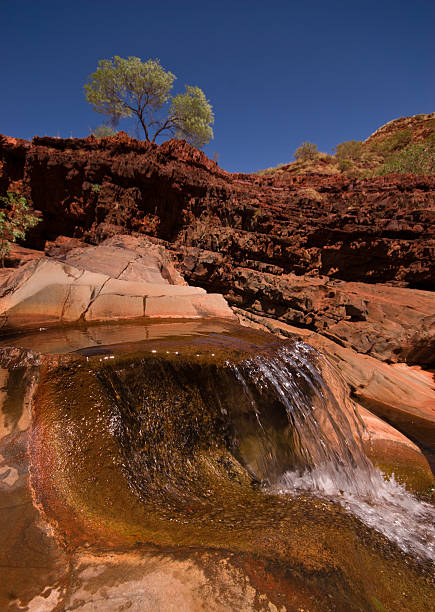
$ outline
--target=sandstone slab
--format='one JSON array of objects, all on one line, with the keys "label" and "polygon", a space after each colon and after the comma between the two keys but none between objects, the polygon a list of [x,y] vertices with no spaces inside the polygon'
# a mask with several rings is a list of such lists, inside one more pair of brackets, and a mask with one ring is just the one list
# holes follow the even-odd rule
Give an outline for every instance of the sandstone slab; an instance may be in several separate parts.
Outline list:
[{"label": "sandstone slab", "polygon": [[126,237],[117,237],[98,247],[77,248],[69,251],[60,259],[44,257],[36,259],[9,273],[0,286],[0,314],[3,331],[52,324],[74,323],[83,320],[92,322],[142,317],[179,318],[217,317],[234,319],[234,315],[222,296],[208,295],[204,289],[187,285],[176,270],[162,247],[154,245],[145,239]]},{"label": "sandstone slab", "polygon": [[182,286],[187,284],[174,266],[166,249],[143,237],[122,235],[109,238],[97,247],[89,245],[69,250],[59,259],[70,265],[78,268],[103,274],[122,281],[143,282],[154,284],[178,285]]}]

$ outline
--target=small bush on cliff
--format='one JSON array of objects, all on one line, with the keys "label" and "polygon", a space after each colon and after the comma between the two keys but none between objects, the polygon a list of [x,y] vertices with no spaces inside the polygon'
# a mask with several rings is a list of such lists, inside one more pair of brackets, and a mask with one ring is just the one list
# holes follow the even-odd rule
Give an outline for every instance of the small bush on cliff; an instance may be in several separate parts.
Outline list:
[{"label": "small bush on cliff", "polygon": [[314,160],[319,156],[318,148],[315,144],[308,142],[303,142],[298,148],[294,154],[294,157],[297,161],[306,162]]},{"label": "small bush on cliff", "polygon": [[425,142],[419,143],[412,143],[402,150],[394,154],[385,161],[384,165],[380,168],[379,173],[381,175],[392,173],[409,173],[416,174],[435,175],[435,144],[429,140]]},{"label": "small bush on cliff", "polygon": [[352,169],[353,169],[355,164],[354,163],[351,159],[341,159],[340,161],[339,159],[338,167],[341,172],[347,172]]},{"label": "small bush on cliff", "polygon": [[[91,74],[87,83],[84,87],[87,101],[91,103],[96,111],[109,117],[112,125],[116,125],[121,118],[135,117],[143,129],[146,141],[155,142],[157,137],[166,132],[185,139],[195,146],[202,147],[214,137],[211,125],[214,121],[212,107],[199,87],[186,86],[186,91],[175,96],[170,95],[176,77],[170,71],[166,72],[157,60],[150,59],[144,63],[137,57],[122,58],[116,55],[112,60],[101,60],[95,73]],[[163,109],[168,105],[167,112]]]},{"label": "small bush on cliff", "polygon": [[1,266],[4,267],[6,255],[10,252],[10,245],[20,239],[24,239],[26,235],[27,230],[37,225],[40,221],[39,217],[29,208],[26,198],[14,192],[9,191],[6,196],[0,196],[0,256]]},{"label": "small bush on cliff", "polygon": [[107,125],[103,124],[102,124],[92,131],[91,133],[94,137],[98,139],[110,137],[115,135],[116,131],[111,127]]},{"label": "small bush on cliff", "polygon": [[336,157],[339,162],[346,160],[359,161],[362,156],[362,141],[352,140],[350,141],[346,141],[340,144],[335,147],[335,153]]},{"label": "small bush on cliff", "polygon": [[394,153],[403,149],[411,142],[412,138],[412,131],[409,129],[405,129],[403,130],[399,130],[382,140],[374,142],[371,146],[372,150],[381,155],[387,157]]},{"label": "small bush on cliff", "polygon": [[260,176],[271,174],[273,174],[279,171],[286,166],[286,164],[280,163],[276,165],[278,166],[258,170],[257,173]]}]

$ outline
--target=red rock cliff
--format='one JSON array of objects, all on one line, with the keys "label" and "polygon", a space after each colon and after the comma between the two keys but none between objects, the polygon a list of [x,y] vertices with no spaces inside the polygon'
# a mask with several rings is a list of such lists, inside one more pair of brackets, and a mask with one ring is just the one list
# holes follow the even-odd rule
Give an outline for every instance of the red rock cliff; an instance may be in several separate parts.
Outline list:
[{"label": "red rock cliff", "polygon": [[352,179],[342,175],[263,176],[226,173],[200,152],[181,141],[172,140],[159,146],[131,139],[122,134],[108,140],[35,138],[32,143],[0,136],[0,192],[15,186],[43,213],[44,220],[29,236],[29,246],[43,249],[45,241],[64,235],[95,243],[118,231],[139,232],[164,241],[176,254],[188,282],[225,294],[233,304],[329,335],[337,341],[384,359],[428,363],[433,359],[432,319],[434,275],[435,176],[394,175],[369,179]]}]

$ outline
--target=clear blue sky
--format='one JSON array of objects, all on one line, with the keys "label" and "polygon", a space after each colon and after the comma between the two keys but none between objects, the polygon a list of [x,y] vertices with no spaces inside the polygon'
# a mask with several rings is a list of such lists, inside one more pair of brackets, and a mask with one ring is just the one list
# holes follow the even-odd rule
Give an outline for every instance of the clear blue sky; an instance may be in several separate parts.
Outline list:
[{"label": "clear blue sky", "polygon": [[220,166],[231,171],[253,171],[291,160],[298,145],[305,140],[313,141],[325,152],[344,140],[366,138],[378,127],[396,117],[435,111],[434,47],[435,3],[431,0],[309,0],[212,0],[0,0],[0,133],[28,139],[36,135],[84,137],[103,120],[85,101],[82,88],[87,76],[95,70],[98,60],[116,55],[160,59],[163,66],[178,76],[175,91],[184,89],[184,83],[201,86],[215,110],[215,138],[204,150],[210,156],[218,152]]}]

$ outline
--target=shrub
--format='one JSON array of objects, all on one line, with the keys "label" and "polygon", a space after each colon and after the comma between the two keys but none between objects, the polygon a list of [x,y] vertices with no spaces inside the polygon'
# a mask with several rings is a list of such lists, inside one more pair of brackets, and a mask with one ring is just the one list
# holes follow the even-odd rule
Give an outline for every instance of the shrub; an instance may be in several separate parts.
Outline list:
[{"label": "shrub", "polygon": [[0,196],[0,258],[2,267],[4,267],[6,255],[10,252],[10,245],[20,239],[24,239],[28,229],[37,225],[40,221],[39,217],[29,208],[26,198],[12,191],[8,191],[6,196]]},{"label": "shrub", "polygon": [[101,186],[97,183],[94,184],[93,183],[91,189],[93,193],[98,194],[99,194]]},{"label": "shrub", "polygon": [[102,124],[95,129],[91,132],[94,137],[98,139],[110,137],[115,135],[116,131],[111,127],[107,125]]},{"label": "shrub", "polygon": [[429,146],[435,147],[435,131],[433,131],[426,137],[425,142],[425,144]]},{"label": "shrub", "polygon": [[295,193],[297,193],[298,201],[305,200],[313,202],[323,202],[323,196],[316,190],[310,187],[300,189]]},{"label": "shrub", "polygon": [[333,164],[334,162],[334,157],[331,155],[327,153],[319,153],[318,159],[319,159],[327,164]]},{"label": "shrub", "polygon": [[258,224],[260,222],[267,216],[264,209],[260,206],[254,213],[252,217],[252,221],[254,222],[254,226]]},{"label": "shrub", "polygon": [[280,163],[277,166],[259,170],[257,172],[258,175],[261,176],[269,174],[272,174],[280,170],[288,164]]},{"label": "shrub", "polygon": [[350,170],[354,167],[354,162],[350,159],[341,159],[339,162],[338,167],[341,172],[346,172]]},{"label": "shrub", "polygon": [[382,156],[387,157],[394,153],[394,152],[399,151],[406,147],[410,143],[412,139],[412,131],[408,129],[397,131],[381,141],[373,143],[371,148]]},{"label": "shrub", "polygon": [[380,169],[378,173],[381,175],[392,173],[409,173],[416,174],[435,175],[435,145],[428,140],[426,142],[420,143],[412,143],[402,150],[397,152],[387,159],[384,164]]},{"label": "shrub", "polygon": [[361,159],[362,153],[362,142],[355,140],[351,140],[342,143],[336,146],[335,151],[336,157],[339,161],[344,160],[348,160],[357,161]]},{"label": "shrub", "polygon": [[315,160],[319,155],[318,149],[317,145],[309,142],[303,142],[298,148],[294,154],[294,158],[298,161],[305,162]]}]

